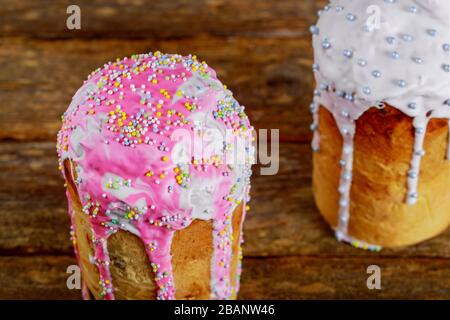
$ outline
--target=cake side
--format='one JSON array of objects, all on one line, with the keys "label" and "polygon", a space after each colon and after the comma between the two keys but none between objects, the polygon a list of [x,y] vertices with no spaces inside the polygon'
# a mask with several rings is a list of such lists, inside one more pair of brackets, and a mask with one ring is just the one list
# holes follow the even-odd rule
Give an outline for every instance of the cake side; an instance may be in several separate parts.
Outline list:
[{"label": "cake side", "polygon": [[[355,149],[352,184],[350,194],[351,201],[350,208],[349,236],[367,243],[375,243],[385,247],[394,247],[414,244],[437,235],[448,227],[450,222],[450,163],[445,158],[448,135],[448,127],[446,119],[431,119],[425,138],[424,149],[433,151],[425,154],[421,167],[419,191],[421,196],[413,207],[404,202],[407,186],[407,178],[414,139],[414,131],[411,118],[392,107],[388,106],[382,110],[371,108],[356,122]],[[321,149],[313,155],[313,185],[315,200],[320,212],[331,226],[336,227],[338,222],[339,202],[339,185],[340,169],[339,160],[341,156],[342,143],[336,123],[330,112],[322,106],[319,111],[319,129],[321,133]]]},{"label": "cake side", "polygon": [[[171,249],[176,299],[185,300],[205,300],[210,298],[211,292],[210,284],[211,278],[211,262],[213,249],[212,228],[212,223],[208,221],[195,220],[187,227],[174,233]],[[136,236],[126,231],[121,230],[111,236],[108,240],[108,249],[110,256],[110,268],[116,299],[129,299],[133,300],[156,299],[157,295],[157,288],[154,280],[155,274],[147,255],[143,242]],[[95,250],[92,240],[92,233],[89,216],[83,212],[71,173],[69,162],[67,160],[64,165],[66,170],[67,184],[73,211],[74,230],[76,242],[74,244],[78,252],[79,264],[81,268],[83,281],[86,285],[91,298],[102,299],[102,289],[99,284],[100,276],[97,268],[94,262]],[[241,254],[241,246],[240,242],[243,206],[239,205],[233,212],[233,245],[230,272],[232,283],[233,293],[231,299],[236,299],[239,284],[238,276]]]}]

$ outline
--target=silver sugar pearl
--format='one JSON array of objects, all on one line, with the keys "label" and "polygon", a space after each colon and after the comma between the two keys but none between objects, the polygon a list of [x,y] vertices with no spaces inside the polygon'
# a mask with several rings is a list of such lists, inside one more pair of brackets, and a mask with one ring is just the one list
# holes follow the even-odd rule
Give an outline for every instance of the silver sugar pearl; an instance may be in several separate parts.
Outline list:
[{"label": "silver sugar pearl", "polygon": [[418,8],[415,6],[410,6],[408,9],[408,11],[412,13],[416,13],[418,12]]},{"label": "silver sugar pearl", "polygon": [[412,179],[416,179],[417,177],[417,173],[414,171],[410,170],[408,173],[408,177]]},{"label": "silver sugar pearl", "polygon": [[407,82],[404,80],[397,80],[397,85],[402,88],[403,88],[407,86]]},{"label": "silver sugar pearl", "polygon": [[331,48],[331,44],[328,39],[324,39],[322,42],[322,48],[327,49]]},{"label": "silver sugar pearl", "polygon": [[350,181],[352,176],[351,177],[351,173],[347,172],[346,171],[343,175],[343,179],[346,181]]},{"label": "silver sugar pearl", "polygon": [[356,15],[352,14],[353,13],[348,13],[346,16],[346,18],[347,20],[352,22],[356,20]]},{"label": "silver sugar pearl", "polygon": [[412,199],[417,199],[418,198],[418,194],[416,193],[411,193],[407,196]]},{"label": "silver sugar pearl", "polygon": [[400,54],[396,51],[392,51],[394,52],[391,52],[391,57],[394,59],[398,59],[400,58]]},{"label": "silver sugar pearl", "polygon": [[416,109],[416,105],[417,107],[416,103],[412,102],[407,105],[409,109],[413,109],[412,110]]},{"label": "silver sugar pearl", "polygon": [[366,95],[370,95],[371,93],[371,89],[368,87],[363,87],[362,92]]},{"label": "silver sugar pearl", "polygon": [[317,35],[319,34],[319,28],[317,26],[313,25],[309,27],[311,28],[309,29],[312,34]]},{"label": "silver sugar pearl", "polygon": [[416,134],[423,134],[424,132],[424,128],[420,127],[416,128],[415,129]]},{"label": "silver sugar pearl", "polygon": [[423,150],[418,150],[414,151],[414,153],[416,156],[420,156],[421,157],[425,155],[425,151],[422,149]]},{"label": "silver sugar pearl", "polygon": [[350,58],[354,57],[353,56],[353,51],[349,49],[345,49],[343,53],[345,57]]},{"label": "silver sugar pearl", "polygon": [[443,63],[442,68],[445,72],[450,72],[450,65],[448,64],[444,64]]},{"label": "silver sugar pearl", "polygon": [[348,112],[344,110],[340,112],[341,116],[342,116],[346,118],[350,117],[349,116],[349,112]]},{"label": "silver sugar pearl", "polygon": [[414,57],[413,60],[414,62],[418,64],[422,64],[423,63],[423,59],[418,57]]},{"label": "silver sugar pearl", "polygon": [[436,36],[437,32],[437,30],[435,29],[427,29],[427,34],[431,36]]},{"label": "silver sugar pearl", "polygon": [[414,39],[412,35],[406,34],[402,34],[401,37],[404,41],[409,42],[410,42]]},{"label": "silver sugar pearl", "polygon": [[[344,225],[348,223],[349,219],[348,215],[340,215],[339,219],[341,224],[345,224]],[[344,207],[346,207],[345,205]]]},{"label": "silver sugar pearl", "polygon": [[381,72],[377,70],[376,70],[372,71],[372,73],[373,77],[378,78],[382,77],[381,76]]},{"label": "silver sugar pearl", "polygon": [[367,65],[367,61],[363,60],[364,59],[359,59],[358,61],[358,65],[362,67],[365,67]]},{"label": "silver sugar pearl", "polygon": [[386,38],[386,41],[390,44],[394,44],[395,42],[395,37],[390,36]]}]

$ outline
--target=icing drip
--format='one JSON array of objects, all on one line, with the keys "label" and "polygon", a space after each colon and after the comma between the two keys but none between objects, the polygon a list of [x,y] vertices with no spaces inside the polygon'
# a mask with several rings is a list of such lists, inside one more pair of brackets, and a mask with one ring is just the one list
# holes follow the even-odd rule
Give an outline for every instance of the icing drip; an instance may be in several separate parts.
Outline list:
[{"label": "icing drip", "polygon": [[350,190],[352,177],[353,155],[353,144],[355,129],[355,124],[353,120],[349,119],[347,122],[347,125],[345,129],[345,133],[342,131],[343,139],[343,145],[341,158],[340,162],[341,170],[339,185],[339,189],[338,191],[340,195],[339,206],[339,219],[337,227],[337,232],[342,233],[346,235],[348,232],[348,226],[350,215],[349,211],[350,195]]},{"label": "icing drip", "polygon": [[[109,268],[108,237],[121,229],[139,236],[144,244],[156,285],[158,299],[175,299],[175,289],[171,259],[173,233],[189,226],[194,219],[213,220],[213,253],[211,261],[211,299],[227,299],[231,297],[232,217],[234,209],[247,198],[253,160],[252,129],[241,105],[233,98],[232,94],[217,78],[215,73],[206,63],[198,61],[195,56],[184,57],[156,52],[134,56],[108,64],[92,73],[82,87],[78,90],[63,117],[63,126],[58,135],[57,148],[61,171],[65,160],[75,163],[77,180],[75,182],[84,214],[88,215],[95,249],[92,261],[99,270],[102,295],[105,299],[114,299],[114,288]],[[206,151],[190,154],[199,136],[206,145]],[[228,161],[227,156],[230,150],[238,154],[241,162],[235,163]],[[184,132],[184,140],[173,139],[179,129]],[[218,140],[217,133],[228,138]],[[194,145],[184,144],[193,139]],[[69,204],[73,201],[68,193]]]},{"label": "icing drip", "polygon": [[[352,237],[348,234],[348,229],[350,217],[350,194],[352,178],[354,146],[354,139],[356,128],[356,121],[366,108],[353,104],[353,96],[348,96],[336,91],[334,87],[322,87],[320,91],[316,90],[314,101],[314,116],[318,125],[318,112],[319,106],[325,106],[332,113],[343,139],[343,144],[339,163],[341,168],[338,191],[339,193],[339,208],[337,225],[335,229],[335,233],[338,240],[347,242],[356,247],[366,249],[373,251],[378,251],[382,248],[376,245],[367,243]],[[313,124],[314,134],[312,146],[314,152],[319,152],[320,148],[319,144],[320,140],[320,136],[318,126]]]},{"label": "icing drip", "polygon": [[[407,181],[406,203],[413,205],[418,199],[418,179],[420,175],[420,162],[425,152],[423,146],[427,125],[431,118],[450,118],[450,77],[449,12],[449,1],[416,0],[412,6],[409,0],[386,1],[382,0],[367,1],[333,0],[319,12],[319,22],[310,28],[313,38],[315,62],[313,68],[317,84],[314,94],[314,100],[310,107],[313,117],[311,128],[313,132],[312,148],[316,153],[320,148],[320,136],[318,130],[318,110],[321,105],[332,113],[343,139],[343,148],[340,163],[342,168],[339,185],[339,215],[336,234],[339,239],[370,250],[380,250],[379,246],[368,244],[348,236],[349,213],[355,122],[365,111],[374,106],[381,108],[386,104],[393,106],[412,118],[415,131],[413,150]],[[450,159],[450,140],[446,158]]]},{"label": "icing drip", "polygon": [[112,279],[109,267],[110,266],[110,262],[107,245],[107,238],[99,235],[94,234],[92,239],[94,247],[94,252],[95,256],[93,260],[94,263],[97,267],[99,272],[100,278],[99,284],[101,288],[100,296],[108,300],[114,299],[114,296],[112,283]]},{"label": "icing drip", "polygon": [[214,220],[213,231],[213,239],[216,247],[213,254],[212,265],[212,270],[217,270],[211,274],[212,280],[212,290],[211,299],[225,299],[231,296],[231,290],[230,277],[228,277],[226,273],[230,271],[230,266],[232,253],[231,240],[232,229],[231,220],[231,212],[226,215],[226,220],[222,221]]},{"label": "icing drip", "polygon": [[313,122],[311,125],[311,131],[313,131],[313,136],[312,140],[311,145],[313,152],[315,152],[319,151],[320,143],[320,137],[318,128],[319,126],[319,116],[318,114],[320,105],[318,103],[316,98],[310,106],[310,110],[313,118]]},{"label": "icing drip", "polygon": [[414,118],[413,122],[413,126],[415,131],[415,136],[414,140],[413,153],[407,179],[408,185],[407,203],[411,205],[415,204],[417,200],[418,196],[417,187],[418,189],[418,180],[420,172],[420,165],[421,159],[424,155],[425,151],[423,147],[427,125],[429,120],[427,119]]},{"label": "icing drip", "polygon": [[240,279],[242,271],[242,257],[243,259],[242,250],[242,246],[244,242],[244,237],[243,224],[246,218],[248,209],[249,209],[248,205],[247,205],[250,199],[249,195],[248,197],[250,187],[249,185],[247,190],[246,191],[246,195],[247,193],[246,199],[243,205],[243,209],[242,216],[239,228],[240,228],[240,234],[238,250],[238,262],[235,281],[236,285],[235,289],[236,293],[239,291],[240,287]]},{"label": "icing drip", "polygon": [[[162,230],[158,227],[153,227],[151,228],[146,228],[143,231],[142,236],[151,265],[152,270],[155,274],[155,281],[158,288],[160,288],[157,293],[157,299],[162,300],[175,299],[175,291],[170,252],[173,234],[173,232],[166,230]],[[154,249],[158,246],[158,250]]]}]

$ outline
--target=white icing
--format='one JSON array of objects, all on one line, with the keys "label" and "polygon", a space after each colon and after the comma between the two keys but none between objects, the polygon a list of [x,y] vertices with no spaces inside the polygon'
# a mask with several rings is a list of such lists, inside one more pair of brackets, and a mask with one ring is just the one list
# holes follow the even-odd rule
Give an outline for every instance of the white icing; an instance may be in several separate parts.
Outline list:
[{"label": "white icing", "polygon": [[[113,219],[114,219],[118,222],[115,224],[108,222],[106,223],[112,228],[117,228],[118,225],[122,230],[128,231],[136,236],[140,236],[138,229],[134,226],[133,221],[124,217],[128,209],[129,211],[129,207],[126,203],[120,202],[111,202],[107,211],[106,209],[106,215]],[[141,199],[140,204],[145,206],[145,200]]]},{"label": "white icing", "polygon": [[[83,144],[90,140],[92,138],[97,136],[102,131],[101,124],[105,122],[106,116],[105,114],[99,113],[92,117],[87,117],[85,121],[85,127],[77,126],[71,134],[70,139],[71,145],[73,149],[73,153],[76,157],[71,156],[75,162],[81,160],[84,155],[84,149]],[[62,157],[64,159],[69,158],[69,151],[64,151]]]},{"label": "white icing", "polygon": [[408,188],[407,203],[414,204],[418,198],[417,190],[420,171],[420,160],[424,153],[423,142],[428,121],[432,118],[450,118],[450,109],[447,102],[450,97],[450,85],[449,18],[450,2],[437,0],[358,0],[332,0],[324,9],[319,12],[320,18],[316,26],[312,27],[315,64],[313,66],[317,85],[311,110],[313,114],[313,123],[311,128],[314,132],[312,146],[314,151],[318,151],[320,146],[320,138],[318,130],[318,109],[321,104],[333,114],[344,141],[341,162],[342,169],[339,187],[340,196],[339,205],[339,219],[336,231],[338,238],[348,241],[355,241],[348,234],[350,194],[353,154],[353,142],[355,131],[355,121],[372,106],[382,107],[384,103],[391,105],[412,118],[415,131],[415,140],[407,184]]},{"label": "white icing", "polygon": [[202,177],[193,176],[190,180],[188,188],[183,189],[180,193],[180,207],[185,210],[191,210],[192,219],[209,220],[213,219],[214,211],[214,194],[216,193],[216,189],[220,184],[218,177],[213,177],[210,179],[205,179]]},{"label": "white icing", "polygon": [[[407,10],[415,1],[398,0],[391,4],[381,0],[363,0],[357,1],[339,0],[331,2],[330,9],[322,14],[317,25],[319,34],[314,36],[315,60],[320,68],[317,79],[319,85],[323,83],[345,92],[355,94],[356,104],[362,105],[361,111],[379,101],[387,102],[411,116],[417,115],[432,110],[438,114],[433,117],[448,117],[448,107],[443,105],[444,100],[449,99],[450,75],[444,71],[442,66],[449,63],[450,55],[443,49],[443,45],[449,42],[449,1],[440,1],[431,6],[430,1],[421,1],[421,3],[429,3],[428,10],[421,10],[414,14]],[[366,21],[369,16],[366,12],[367,7],[374,4],[380,7],[381,27],[371,32],[366,32]],[[332,46],[328,49],[322,49],[322,43],[326,38]],[[436,11],[446,15],[446,19],[436,19]],[[353,22],[345,18],[350,13],[357,17]],[[344,50],[352,50],[352,57],[348,58],[344,54]],[[406,35],[413,36],[413,41],[405,41],[402,37]],[[415,102],[417,106],[414,110],[407,107],[410,102]],[[406,87],[401,87],[397,82],[401,80],[407,81]],[[370,88],[371,93],[366,95],[362,92],[364,87]],[[436,29],[436,35],[432,36],[426,32],[432,29]],[[391,58],[394,51],[399,53],[399,59]],[[357,63],[361,60],[367,61],[363,68]],[[343,10],[336,12],[335,6],[343,6]],[[414,62],[414,58],[423,59],[421,64]],[[388,37],[394,37],[393,45],[388,42]],[[382,73],[379,77],[373,76],[375,71]]]},{"label": "white icing", "polygon": [[194,132],[192,137],[190,130],[180,128],[174,131],[171,136],[171,141],[178,141],[172,149],[171,156],[174,162],[178,165],[189,164],[193,158],[201,160],[202,159],[207,159],[214,156],[224,157],[224,142],[226,130],[224,125],[212,118],[211,113],[200,112],[196,112],[191,114],[188,118],[194,125]]},{"label": "white icing", "polygon": [[94,83],[90,82],[86,82],[83,86],[80,87],[72,98],[72,100],[67,110],[68,114],[74,111],[79,105],[83,103],[90,93],[91,94],[97,92],[98,88]]},{"label": "white icing", "polygon": [[[127,181],[121,177],[111,173],[106,173],[102,179],[102,188],[105,193],[109,193],[114,197],[118,199],[131,206],[141,208],[146,208],[147,204],[144,197],[138,198],[135,202],[131,203],[128,198],[131,196],[146,193],[148,193],[148,191],[144,189],[139,189],[129,185]],[[136,182],[136,186],[141,183],[139,177]]]},{"label": "white icing", "polygon": [[198,73],[194,73],[191,78],[184,82],[179,88],[183,95],[175,95],[172,100],[172,104],[175,104],[182,96],[199,97],[205,94],[208,90],[213,89],[217,91],[222,91],[223,87],[219,81],[211,77],[202,76]]},{"label": "white icing", "polygon": [[[180,141],[175,145],[172,151],[172,158],[175,163],[183,165],[189,164],[193,157],[200,160],[209,158],[214,155],[222,156],[223,150],[223,133],[226,131],[222,124],[212,118],[211,113],[199,112],[194,112],[188,117],[194,125],[194,135],[192,139],[189,131],[184,134],[180,133],[182,137]],[[218,179],[205,179],[201,177],[192,176],[190,180],[188,187],[182,190],[180,196],[180,207],[187,210],[192,209],[192,219],[209,220],[213,218],[214,210],[214,202],[215,186],[219,185]]]},{"label": "white icing", "polygon": [[[171,155],[174,162],[179,165],[185,165],[190,162],[193,156],[197,159],[207,159],[213,156],[230,159],[236,173],[236,178],[234,182],[236,186],[235,195],[243,195],[245,186],[248,182],[248,165],[252,163],[253,149],[253,145],[247,146],[243,137],[234,135],[225,128],[221,123],[214,120],[209,113],[197,112],[189,116],[197,129],[194,132],[194,140],[192,141],[189,132],[178,131],[171,139],[179,140],[172,149]],[[181,191],[180,200],[180,207],[184,209],[192,209],[192,215],[193,219],[209,220],[213,218],[215,186],[219,184],[217,178],[209,180],[193,176],[190,180],[188,187]],[[224,141],[228,141],[230,147],[225,153],[224,146]],[[232,210],[236,209],[237,203],[233,201]],[[202,147],[196,150],[200,142]],[[246,148],[250,148],[250,151],[246,152]]]},{"label": "white icing", "polygon": [[172,140],[177,140],[177,142],[172,149],[171,154],[172,161],[177,165],[188,165],[191,161],[192,157],[192,147],[190,135],[190,132],[184,129],[179,129],[173,132],[172,137],[171,135]]}]

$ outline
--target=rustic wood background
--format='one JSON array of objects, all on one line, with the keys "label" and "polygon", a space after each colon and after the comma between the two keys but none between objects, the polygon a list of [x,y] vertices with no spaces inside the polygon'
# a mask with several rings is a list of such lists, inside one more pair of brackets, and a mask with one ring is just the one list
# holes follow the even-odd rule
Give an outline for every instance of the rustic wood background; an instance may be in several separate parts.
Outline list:
[{"label": "rustic wood background", "polygon": [[[275,176],[260,176],[256,169],[253,181],[251,209],[245,227],[246,237],[244,267],[240,299],[391,298],[421,299],[425,298],[450,299],[450,232],[416,246],[373,253],[358,250],[337,242],[315,208],[311,191],[311,159],[308,128],[311,121],[308,110],[312,89],[312,53],[308,28],[317,19],[316,12],[327,1],[301,0],[179,0],[150,1],[138,0],[59,1],[47,0],[0,0],[0,299],[80,299],[80,291],[66,289],[66,267],[75,263],[68,232],[69,227],[62,179],[57,169],[55,136],[60,124],[60,116],[68,105],[73,94],[90,72],[107,61],[137,53],[159,50],[164,52],[195,53],[216,69],[220,78],[233,90],[238,100],[245,105],[256,128],[281,128],[280,173]],[[368,290],[366,286],[366,268],[373,263],[382,268],[382,290]],[[66,30],[66,7],[75,2],[81,7],[81,30]]]}]

